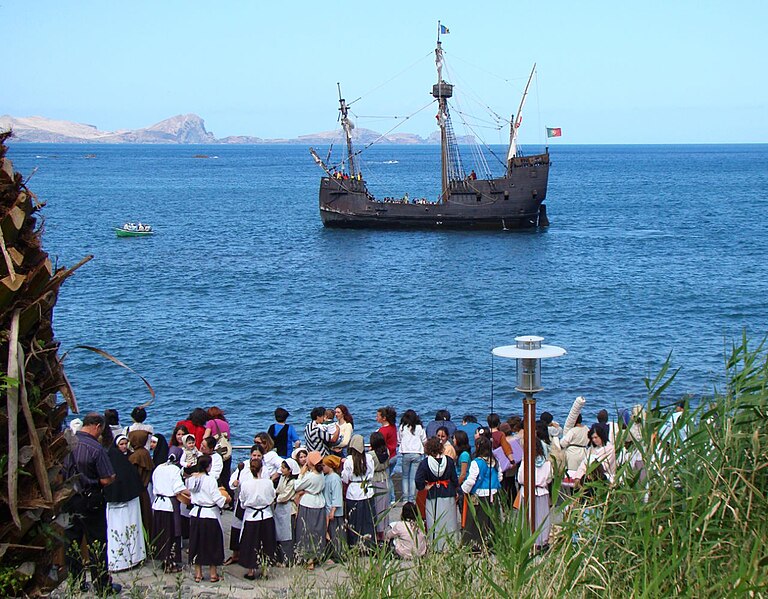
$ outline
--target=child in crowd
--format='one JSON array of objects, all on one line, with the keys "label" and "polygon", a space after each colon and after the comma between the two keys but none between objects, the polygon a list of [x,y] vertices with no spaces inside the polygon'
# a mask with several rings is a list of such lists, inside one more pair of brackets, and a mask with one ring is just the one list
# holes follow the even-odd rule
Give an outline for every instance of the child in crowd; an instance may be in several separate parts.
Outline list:
[{"label": "child in crowd", "polygon": [[[248,570],[243,577],[249,580],[266,577],[267,571],[267,563],[275,561],[276,545],[275,523],[271,506],[276,497],[274,486],[269,478],[262,478],[261,473],[263,463],[261,459],[256,458],[250,461],[249,469],[252,476],[241,483],[239,499],[245,509],[242,532],[240,540],[240,548],[239,563]],[[258,567],[260,572],[255,572]]]},{"label": "child in crowd", "polygon": [[342,482],[339,472],[341,468],[341,459],[335,455],[323,457],[323,470],[325,477],[324,495],[327,518],[327,529],[326,538],[329,544],[329,554],[332,559],[339,560],[342,556],[345,543],[343,495]]},{"label": "child in crowd", "polygon": [[223,563],[224,559],[223,534],[220,521],[221,509],[227,504],[227,498],[220,492],[216,482],[209,474],[211,463],[210,456],[201,456],[197,461],[195,473],[187,479],[186,485],[190,492],[191,505],[190,522],[189,563],[194,566],[195,573],[194,578],[197,583],[203,579],[202,566],[209,565],[210,582],[219,582],[217,566]]},{"label": "child in crowd", "polygon": [[303,492],[299,501],[299,508],[296,529],[296,548],[301,558],[305,560],[309,570],[314,570],[316,564],[322,557],[325,549],[327,525],[324,492],[325,480],[323,474],[322,456],[319,451],[312,451],[307,456],[306,463],[295,482],[295,492]]},{"label": "child in crowd", "polygon": [[392,547],[397,556],[403,559],[411,559],[424,556],[427,549],[427,542],[426,537],[418,521],[419,518],[418,509],[414,503],[409,502],[403,505],[401,515],[401,520],[392,522],[385,533],[385,538],[390,541]]},{"label": "child in crowd", "polygon": [[294,561],[294,537],[293,533],[298,509],[294,500],[295,494],[294,482],[301,470],[297,462],[293,458],[288,458],[281,463],[281,475],[276,490],[276,501],[273,511],[275,522],[277,547],[278,551],[278,562],[288,565],[292,565]]},{"label": "child in crowd", "polygon": [[198,458],[201,454],[198,450],[195,444],[195,435],[190,433],[184,436],[183,441],[183,454],[180,461],[181,468],[191,468],[195,466]]}]

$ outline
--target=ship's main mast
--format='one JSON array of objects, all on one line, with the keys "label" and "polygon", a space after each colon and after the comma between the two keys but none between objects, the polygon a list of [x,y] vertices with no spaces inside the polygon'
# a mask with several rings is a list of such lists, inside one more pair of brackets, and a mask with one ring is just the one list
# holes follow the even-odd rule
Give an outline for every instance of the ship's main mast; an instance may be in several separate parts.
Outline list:
[{"label": "ship's main mast", "polygon": [[452,97],[453,85],[447,83],[442,79],[443,53],[441,43],[439,39],[439,25],[438,27],[438,38],[435,52],[436,58],[435,58],[437,70],[437,83],[433,85],[432,94],[438,101],[438,113],[436,117],[441,131],[441,156],[442,188],[441,201],[446,202],[448,198],[449,177],[448,170],[448,135],[447,130],[448,114],[447,99]]},{"label": "ship's main mast", "polygon": [[341,123],[345,133],[348,156],[348,165],[350,177],[354,178],[357,175],[354,160],[354,154],[351,136],[351,132],[354,126],[348,116],[348,107],[345,100],[342,96],[339,82],[337,85],[339,93],[339,97],[341,117]]}]

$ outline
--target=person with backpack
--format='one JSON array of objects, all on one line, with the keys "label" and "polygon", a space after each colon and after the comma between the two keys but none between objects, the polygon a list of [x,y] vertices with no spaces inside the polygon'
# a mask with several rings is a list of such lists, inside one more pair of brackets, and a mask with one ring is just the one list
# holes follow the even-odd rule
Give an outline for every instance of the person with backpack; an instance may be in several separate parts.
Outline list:
[{"label": "person with backpack", "polygon": [[270,425],[267,432],[274,442],[275,448],[279,456],[285,459],[290,458],[292,450],[300,445],[300,439],[294,427],[286,422],[290,415],[289,411],[279,406],[274,412],[275,423]]}]

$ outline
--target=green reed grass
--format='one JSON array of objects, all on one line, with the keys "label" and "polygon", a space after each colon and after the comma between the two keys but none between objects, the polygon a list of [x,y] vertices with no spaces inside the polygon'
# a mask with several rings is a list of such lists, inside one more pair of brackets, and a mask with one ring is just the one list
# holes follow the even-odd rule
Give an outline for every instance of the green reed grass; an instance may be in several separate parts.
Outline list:
[{"label": "green reed grass", "polygon": [[[527,533],[518,513],[508,510],[495,520],[495,533],[490,551],[480,556],[461,546],[411,562],[395,560],[382,551],[351,558],[347,564],[348,578],[336,588],[336,598],[363,598],[427,596],[451,598],[462,597],[695,597],[768,596],[768,368],[764,342],[751,350],[745,337],[730,348],[725,365],[727,385],[685,412],[678,424],[687,426],[686,442],[672,441],[665,450],[656,435],[672,409],[662,401],[675,377],[668,359],[656,377],[646,380],[648,399],[640,449],[648,472],[644,481],[628,465],[620,468],[615,486],[593,482],[577,493],[556,508],[563,516],[549,551],[542,555],[532,554],[533,537]],[[620,435],[617,448],[626,440]]]}]

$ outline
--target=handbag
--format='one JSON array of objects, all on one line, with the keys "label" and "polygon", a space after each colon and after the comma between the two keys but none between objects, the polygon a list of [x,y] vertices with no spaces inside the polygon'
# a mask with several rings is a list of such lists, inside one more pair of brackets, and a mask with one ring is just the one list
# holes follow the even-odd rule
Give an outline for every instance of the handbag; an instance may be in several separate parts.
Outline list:
[{"label": "handbag", "polygon": [[228,460],[232,454],[232,446],[228,438],[228,433],[219,431],[219,426],[216,420],[214,420],[217,432],[214,437],[217,441],[214,450],[221,456],[224,461]]}]

